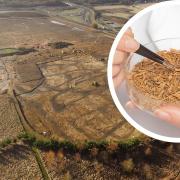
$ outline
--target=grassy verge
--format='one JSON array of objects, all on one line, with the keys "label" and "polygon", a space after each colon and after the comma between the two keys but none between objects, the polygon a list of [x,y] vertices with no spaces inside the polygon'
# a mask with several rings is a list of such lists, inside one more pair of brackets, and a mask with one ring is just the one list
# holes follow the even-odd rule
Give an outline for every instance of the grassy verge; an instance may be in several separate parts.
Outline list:
[{"label": "grassy verge", "polygon": [[20,139],[25,143],[30,145],[32,147],[47,151],[50,150],[56,151],[60,150],[64,150],[73,153],[81,151],[82,152],[87,152],[91,151],[91,149],[95,148],[101,151],[103,150],[107,150],[114,144],[116,144],[116,148],[114,148],[114,151],[127,151],[131,150],[135,148],[141,143],[140,140],[133,138],[135,139],[131,139],[124,141],[118,141],[114,142],[102,141],[86,141],[82,143],[77,143],[65,140],[60,141],[55,139],[39,139],[33,134],[28,133],[24,132],[25,133],[21,133],[18,137]]},{"label": "grassy verge", "polygon": [[44,180],[50,180],[50,179],[46,170],[43,164],[43,162],[40,154],[38,149],[34,147],[32,147],[32,151],[33,151],[35,157],[40,169]]},{"label": "grassy verge", "polygon": [[42,139],[38,139],[36,135],[32,133],[23,132],[17,136],[17,138],[12,139],[8,138],[0,142],[0,148],[4,148],[9,145],[18,141],[22,141],[26,144],[27,144],[32,148],[39,149],[47,151],[51,150],[54,151],[63,150],[71,153],[82,152],[86,153],[90,152],[94,148],[100,151],[105,151],[124,152],[132,150],[139,146],[141,143],[141,141],[137,139],[131,139],[124,141],[115,141],[111,142],[107,141],[84,141],[83,143],[77,142],[73,142],[65,140],[61,140],[61,141],[54,139],[45,139],[47,138]]}]

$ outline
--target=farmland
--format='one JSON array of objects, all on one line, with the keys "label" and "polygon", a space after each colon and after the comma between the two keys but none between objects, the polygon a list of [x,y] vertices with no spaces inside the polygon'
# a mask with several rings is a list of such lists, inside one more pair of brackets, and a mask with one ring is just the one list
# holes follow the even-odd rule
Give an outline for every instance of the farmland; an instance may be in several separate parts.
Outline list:
[{"label": "farmland", "polygon": [[[0,94],[0,139],[1,143],[0,152],[0,172],[0,179],[44,179],[48,178],[57,179],[117,179],[121,177],[127,179],[150,176],[156,179],[163,178],[179,178],[179,146],[168,143],[157,143],[141,134],[131,126],[127,122],[117,110],[109,93],[106,75],[106,70],[108,54],[114,38],[116,34],[125,22],[134,14],[149,4],[139,4],[128,6],[116,4],[98,5],[100,4],[83,5],[72,3],[41,1],[21,1],[21,7],[18,1],[6,2],[2,3],[0,14]],[[143,141],[131,152],[117,152],[116,144],[98,149],[100,146],[98,142],[111,142],[118,141],[133,142],[137,139]],[[34,137],[33,144],[17,137],[23,132],[31,133],[37,137],[41,143],[47,145],[46,149],[38,147]],[[64,145],[56,151],[48,146],[52,139]],[[84,153],[83,148],[80,143],[90,142],[95,142],[99,145],[90,146],[88,152]],[[68,152],[65,144],[78,143],[77,152]],[[158,159],[162,160],[160,165],[156,160],[158,153]],[[125,168],[127,163],[131,165],[129,169]],[[146,167],[141,174],[141,167]],[[15,176],[10,172],[16,171]],[[157,171],[160,166],[160,175]],[[138,159],[142,153],[142,158]]]}]

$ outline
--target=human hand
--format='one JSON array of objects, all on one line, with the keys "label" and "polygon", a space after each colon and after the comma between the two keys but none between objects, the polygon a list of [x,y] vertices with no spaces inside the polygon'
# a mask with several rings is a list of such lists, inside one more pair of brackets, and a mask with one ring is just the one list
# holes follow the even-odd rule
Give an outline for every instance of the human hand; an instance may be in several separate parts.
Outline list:
[{"label": "human hand", "polygon": [[[134,34],[133,34],[131,29],[129,28],[125,33],[121,39],[118,45],[114,56],[112,73],[113,81],[115,88],[119,87],[124,78],[124,74],[123,67],[124,63],[127,59],[129,55],[129,53],[134,52],[139,48],[139,44],[138,43],[134,38]],[[180,106],[174,105],[165,105],[154,111],[155,116],[171,124],[177,126],[175,127],[180,127]],[[137,106],[132,102],[130,101],[125,105],[129,108],[134,108]]]},{"label": "human hand", "polygon": [[176,105],[166,105],[164,106],[163,106],[156,110],[154,113],[157,117],[173,125],[175,125],[175,126],[180,128],[180,106]]},{"label": "human hand", "polygon": [[139,43],[134,39],[134,35],[131,29],[129,28],[124,34],[121,39],[116,49],[116,50],[113,61],[112,74],[114,86],[115,88],[119,87],[124,78],[124,74],[123,67],[124,63],[127,59],[129,55],[129,53],[134,52],[139,48]]},{"label": "human hand", "polygon": [[[156,110],[154,111],[154,115],[160,119],[169,123],[175,126],[180,128],[180,104],[179,106],[177,105],[166,105],[162,106]],[[130,101],[126,103],[126,107],[133,109],[137,107],[136,106],[132,101]]]}]

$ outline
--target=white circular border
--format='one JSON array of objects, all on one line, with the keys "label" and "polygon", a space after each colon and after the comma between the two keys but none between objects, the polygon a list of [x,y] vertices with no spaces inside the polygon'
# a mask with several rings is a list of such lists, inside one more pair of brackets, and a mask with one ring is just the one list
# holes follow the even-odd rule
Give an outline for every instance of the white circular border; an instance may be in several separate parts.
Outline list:
[{"label": "white circular border", "polygon": [[155,139],[168,142],[180,143],[180,138],[176,138],[159,135],[148,130],[144,128],[137,123],[131,118],[122,105],[118,99],[116,92],[114,88],[112,77],[112,65],[114,56],[116,49],[117,46],[122,36],[128,28],[129,27],[139,18],[143,16],[145,14],[157,8],[164,6],[168,6],[173,5],[175,4],[180,5],[180,2],[174,1],[167,1],[165,2],[160,2],[162,3],[155,4],[144,9],[131,18],[122,28],[116,37],[111,48],[108,60],[108,66],[107,71],[109,88],[111,93],[111,95],[116,106],[121,113],[128,122],[138,130],[142,133]]}]

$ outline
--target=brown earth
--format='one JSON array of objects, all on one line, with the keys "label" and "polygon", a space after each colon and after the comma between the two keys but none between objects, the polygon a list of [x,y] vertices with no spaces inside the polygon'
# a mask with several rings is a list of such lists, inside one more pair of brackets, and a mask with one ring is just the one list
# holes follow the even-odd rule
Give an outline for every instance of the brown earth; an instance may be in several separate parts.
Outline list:
[{"label": "brown earth", "polygon": [[42,178],[42,176],[40,170],[33,154],[32,153],[30,148],[24,145],[20,144],[15,144],[17,145],[11,145],[2,150],[0,150],[0,179],[3,180],[15,180],[19,179],[34,180],[41,180]]},{"label": "brown earth", "polygon": [[[5,48],[33,48],[37,51],[21,55],[5,56],[0,59],[1,76],[3,80],[7,80],[8,93],[14,91],[27,124],[32,131],[41,134],[45,131],[49,132],[48,135],[56,138],[74,140],[83,140],[87,139],[92,140],[127,139],[133,137],[143,136],[127,123],[116,109],[113,103],[107,86],[106,69],[107,58],[113,39],[112,33],[102,32],[81,24],[70,21],[57,16],[43,16],[34,15],[28,12],[25,18],[20,15],[15,13],[8,16],[0,18],[0,46],[1,50]],[[152,150],[148,150],[149,145],[130,153],[123,153],[116,154],[115,158],[105,152],[100,152],[96,156],[77,154],[76,155],[59,153],[57,158],[53,152],[42,152],[44,162],[48,170],[50,176],[54,179],[88,179],[143,179],[148,177],[152,177],[151,179],[179,179],[179,148],[172,144],[167,143],[167,146],[160,147],[153,144],[155,148],[152,155]],[[23,145],[14,145],[2,150],[0,156],[0,161],[5,163],[0,165],[1,178],[10,179],[40,179],[41,177],[36,161],[29,148]],[[0,113],[4,116],[0,117],[0,135],[4,138],[10,136],[15,137],[22,129],[18,122],[18,117],[10,98],[3,95],[0,109]],[[74,45],[61,49],[57,49],[48,45],[50,43],[55,43],[60,41],[73,44]],[[128,159],[135,164],[131,174],[123,171],[122,162],[126,165]],[[12,167],[17,173],[12,177]],[[6,122],[6,118],[11,120]]]},{"label": "brown earth", "polygon": [[4,140],[6,138],[13,138],[17,137],[17,136],[23,129],[21,124],[20,121],[19,117],[16,111],[14,103],[12,98],[8,96],[2,96],[1,94],[0,99],[0,133],[0,141]]},{"label": "brown earth", "polygon": [[114,180],[119,179],[132,180],[130,179],[137,180],[151,179],[158,180],[167,180],[174,179],[178,180],[180,177],[180,173],[179,168],[180,164],[179,157],[180,154],[176,152],[177,150],[175,145],[164,144],[162,148],[158,145],[153,145],[152,147],[148,145],[144,145],[139,147],[132,151],[128,152],[121,152],[113,153],[110,151],[100,151],[94,150],[87,154],[80,153],[70,154],[60,151],[55,153],[51,151],[46,152],[42,152],[44,161],[47,168],[48,172],[52,179],[70,179],[77,180],[81,179],[83,180],[90,179],[88,180],[101,179]]},{"label": "brown earth", "polygon": [[[126,139],[140,134],[126,122],[115,108],[109,93],[106,77],[106,66],[108,53],[112,40],[109,35],[104,34],[94,29],[58,18],[48,17],[36,17],[31,15],[30,19],[26,17],[20,18],[9,18],[8,24],[3,17],[0,22],[2,29],[0,30],[3,43],[3,48],[8,47],[12,47],[35,48],[34,52],[29,53],[22,55],[7,56],[2,58],[6,68],[8,76],[13,81],[13,85],[12,89],[14,89],[26,119],[32,130],[40,134],[46,131],[53,136],[73,140],[82,140],[89,139],[93,140],[116,139]],[[50,43],[55,43],[59,41],[67,42],[72,45],[63,49],[56,49],[56,46],[49,46]],[[53,24],[52,21],[60,22],[60,24]],[[74,26],[80,28],[74,30]],[[10,39],[14,39],[13,43]]]},{"label": "brown earth", "polygon": [[[71,56],[60,58],[53,62],[38,64],[43,75],[44,79],[43,83],[33,92],[19,96],[19,100],[22,102],[25,115],[31,126],[35,128],[37,132],[49,131],[54,135],[64,138],[74,140],[90,139],[94,140],[107,139],[116,139],[129,138],[134,131],[134,128],[128,128],[128,131],[124,131],[128,126],[126,122],[121,118],[119,113],[115,110],[108,92],[106,89],[107,83],[104,76],[105,74],[105,67],[104,63],[95,59],[88,55],[83,54],[79,55],[72,54]],[[98,87],[92,85],[94,81],[99,83]],[[17,89],[22,89],[22,86],[18,86]]]}]

